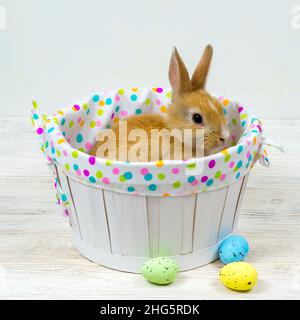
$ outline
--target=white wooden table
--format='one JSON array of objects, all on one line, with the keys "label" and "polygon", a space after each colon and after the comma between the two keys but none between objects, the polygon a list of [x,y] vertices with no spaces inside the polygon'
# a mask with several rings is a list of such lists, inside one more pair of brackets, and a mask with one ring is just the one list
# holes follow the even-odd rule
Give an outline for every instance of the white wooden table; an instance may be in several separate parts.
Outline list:
[{"label": "white wooden table", "polygon": [[257,164],[250,177],[241,211],[239,226],[240,233],[248,239],[251,247],[247,261],[253,264],[258,270],[259,280],[257,285],[252,291],[245,293],[238,293],[225,288],[219,280],[218,275],[221,265],[219,261],[198,269],[179,274],[178,279],[170,286],[157,286],[146,282],[140,275],[118,272],[97,265],[85,259],[73,248],[70,238],[68,221],[60,215],[60,210],[55,204],[55,194],[52,180],[36,141],[29,118],[0,118],[0,299],[123,299],[285,299],[300,299],[300,120],[269,120],[264,122],[265,135],[285,147],[286,152],[283,156],[279,151],[270,149],[271,168],[267,169]]}]

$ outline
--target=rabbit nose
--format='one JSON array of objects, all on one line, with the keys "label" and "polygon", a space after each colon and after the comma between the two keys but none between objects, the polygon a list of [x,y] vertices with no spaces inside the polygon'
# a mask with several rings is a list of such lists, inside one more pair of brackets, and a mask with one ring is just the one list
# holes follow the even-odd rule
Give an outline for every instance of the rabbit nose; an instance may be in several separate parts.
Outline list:
[{"label": "rabbit nose", "polygon": [[228,141],[229,137],[230,134],[228,129],[226,128],[222,128],[222,129],[219,136],[219,140],[223,143],[226,143],[224,142]]}]

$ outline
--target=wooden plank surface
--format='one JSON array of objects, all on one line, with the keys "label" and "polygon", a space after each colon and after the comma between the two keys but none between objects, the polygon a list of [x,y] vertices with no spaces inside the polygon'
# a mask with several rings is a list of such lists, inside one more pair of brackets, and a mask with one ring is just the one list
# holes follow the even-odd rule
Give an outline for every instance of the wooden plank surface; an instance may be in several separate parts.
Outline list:
[{"label": "wooden plank surface", "polygon": [[104,299],[117,298],[140,299],[144,298],[173,299],[300,299],[300,120],[264,120],[265,135],[284,146],[286,151],[284,155],[276,150],[269,148],[271,167],[267,169],[257,164],[250,175],[241,210],[238,229],[249,241],[251,248],[247,261],[253,264],[258,270],[259,278],[257,286],[251,291],[243,294],[228,290],[218,281],[218,274],[222,263],[218,261],[196,270],[181,273],[172,285],[159,287],[148,283],[139,275],[114,271],[97,265],[83,258],[74,248],[71,242],[68,219],[63,218],[54,202],[55,194],[51,177],[38,148],[31,126],[29,118],[0,118],[0,269],[0,299],[14,298],[19,299]]}]

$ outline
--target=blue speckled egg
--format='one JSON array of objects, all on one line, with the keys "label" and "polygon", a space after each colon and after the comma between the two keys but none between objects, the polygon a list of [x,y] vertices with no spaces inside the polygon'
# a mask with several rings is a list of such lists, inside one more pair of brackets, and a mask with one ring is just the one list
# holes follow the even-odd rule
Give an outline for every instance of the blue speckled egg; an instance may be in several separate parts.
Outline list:
[{"label": "blue speckled egg", "polygon": [[249,251],[249,246],[247,241],[243,236],[237,235],[232,235],[222,242],[222,243],[219,249],[219,257],[222,262],[222,263],[226,264],[234,262],[243,261],[246,257]]}]

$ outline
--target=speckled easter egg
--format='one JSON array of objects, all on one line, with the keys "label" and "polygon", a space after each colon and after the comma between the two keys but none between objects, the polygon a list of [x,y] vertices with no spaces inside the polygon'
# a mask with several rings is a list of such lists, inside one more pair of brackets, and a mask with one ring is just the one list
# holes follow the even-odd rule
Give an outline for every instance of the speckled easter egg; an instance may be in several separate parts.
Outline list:
[{"label": "speckled easter egg", "polygon": [[222,263],[226,264],[234,262],[243,261],[246,257],[249,251],[249,246],[247,241],[243,236],[237,235],[232,235],[222,242],[222,243],[219,249],[219,257],[222,262]]},{"label": "speckled easter egg", "polygon": [[140,270],[145,279],[156,284],[168,284],[174,281],[178,272],[178,267],[176,261],[173,261],[175,260],[164,257],[158,257],[145,262],[142,266]]},{"label": "speckled easter egg", "polygon": [[245,291],[249,290],[253,288],[257,282],[257,272],[255,268],[250,264],[246,262],[234,262],[224,266],[220,271],[219,277],[222,283],[227,287],[233,290],[240,291]]}]

